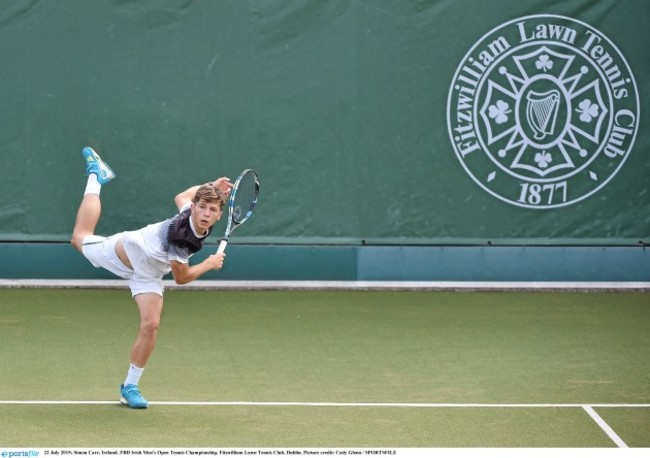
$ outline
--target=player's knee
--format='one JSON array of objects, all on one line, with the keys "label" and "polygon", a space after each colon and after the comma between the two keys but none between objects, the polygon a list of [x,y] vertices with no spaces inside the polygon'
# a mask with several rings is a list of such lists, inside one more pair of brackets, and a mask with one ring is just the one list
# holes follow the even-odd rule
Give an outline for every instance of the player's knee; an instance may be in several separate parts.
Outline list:
[{"label": "player's knee", "polygon": [[149,317],[141,319],[140,329],[144,332],[149,333],[153,333],[157,332],[160,326],[160,317]]}]

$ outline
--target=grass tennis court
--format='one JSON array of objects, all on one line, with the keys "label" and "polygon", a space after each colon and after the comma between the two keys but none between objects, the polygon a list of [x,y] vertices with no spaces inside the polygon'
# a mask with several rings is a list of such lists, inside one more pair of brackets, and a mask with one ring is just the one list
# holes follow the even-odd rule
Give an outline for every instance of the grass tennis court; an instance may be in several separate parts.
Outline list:
[{"label": "grass tennis court", "polygon": [[559,447],[614,447],[618,446],[584,407],[590,408],[629,447],[650,447],[650,301],[647,293],[481,292],[167,291],[158,345],[139,385],[151,403],[149,410],[135,411],[118,405],[118,387],[126,373],[129,352],[138,324],[136,309],[126,290],[0,289],[0,444],[4,447]]}]

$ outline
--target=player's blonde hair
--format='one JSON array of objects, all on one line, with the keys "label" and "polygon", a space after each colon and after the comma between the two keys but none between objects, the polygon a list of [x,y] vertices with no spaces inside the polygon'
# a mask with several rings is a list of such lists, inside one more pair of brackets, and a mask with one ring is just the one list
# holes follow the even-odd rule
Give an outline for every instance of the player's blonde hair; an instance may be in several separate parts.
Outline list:
[{"label": "player's blonde hair", "polygon": [[198,188],[192,200],[192,202],[196,204],[202,200],[209,203],[217,203],[222,210],[225,205],[227,200],[226,197],[222,191],[214,187],[212,183],[206,183]]}]

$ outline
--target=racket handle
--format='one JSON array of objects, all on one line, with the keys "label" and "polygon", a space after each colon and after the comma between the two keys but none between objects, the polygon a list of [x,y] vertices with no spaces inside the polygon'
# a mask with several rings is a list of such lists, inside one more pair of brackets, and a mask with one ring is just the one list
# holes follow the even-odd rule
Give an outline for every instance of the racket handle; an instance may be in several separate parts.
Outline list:
[{"label": "racket handle", "polygon": [[220,242],[217,252],[217,254],[222,253],[225,251],[226,246],[228,242],[228,239],[222,239]]}]

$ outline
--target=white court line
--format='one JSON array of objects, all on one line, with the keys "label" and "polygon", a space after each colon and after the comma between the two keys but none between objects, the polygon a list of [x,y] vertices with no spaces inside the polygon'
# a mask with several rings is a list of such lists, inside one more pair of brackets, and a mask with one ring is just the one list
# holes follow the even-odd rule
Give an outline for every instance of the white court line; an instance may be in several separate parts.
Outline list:
[{"label": "white court line", "polygon": [[118,401],[84,401],[62,400],[0,400],[0,405],[85,405],[92,405],[115,404],[120,402]]},{"label": "white court line", "polygon": [[[650,404],[593,404],[589,405],[564,403],[553,404],[549,403],[535,403],[527,404],[521,403],[499,404],[471,403],[409,403],[387,402],[319,402],[245,401],[152,401],[149,405],[172,406],[257,406],[304,407],[355,407],[410,408],[582,408],[598,425],[619,448],[629,448],[626,444],[606,422],[594,411],[593,407],[602,408],[650,408]],[[119,401],[86,401],[64,400],[0,400],[0,405],[120,405]]]},{"label": "white court line", "polygon": [[[285,401],[150,401],[149,405],[178,406],[255,406],[320,407],[389,407],[412,408],[584,408],[588,407],[605,408],[650,408],[650,404],[594,404],[586,405],[582,404],[560,403],[556,404],[546,403],[507,403],[503,404],[469,403],[452,403],[366,402],[317,402]],[[118,404],[118,401],[90,401],[62,400],[0,400],[0,405],[105,405]]]},{"label": "white court line", "polygon": [[595,411],[591,406],[586,405],[582,407],[587,413],[600,427],[616,445],[620,448],[628,448],[627,444],[619,437],[616,433]]},{"label": "white court line", "polygon": [[[580,408],[584,409],[587,413],[619,448],[629,448],[626,444],[600,416],[592,408],[650,408],[650,404],[593,404],[589,405],[565,403],[555,404],[542,403],[532,404],[513,403],[507,404],[461,403],[409,403],[387,402],[335,402],[247,401],[152,401],[149,405],[170,406],[252,406],[269,407],[273,406],[286,407],[356,407],[405,408]],[[0,400],[0,405],[119,405],[119,401],[85,401],[63,400]]]}]

